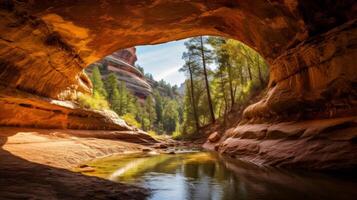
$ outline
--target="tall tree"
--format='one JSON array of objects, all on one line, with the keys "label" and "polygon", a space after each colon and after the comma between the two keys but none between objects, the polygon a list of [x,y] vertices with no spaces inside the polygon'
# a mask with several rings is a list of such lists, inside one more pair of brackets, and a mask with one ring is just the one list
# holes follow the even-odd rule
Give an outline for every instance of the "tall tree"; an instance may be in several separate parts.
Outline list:
[{"label": "tall tree", "polygon": [[225,70],[228,76],[229,90],[231,104],[231,108],[233,108],[235,103],[235,98],[233,86],[233,69],[231,62],[230,55],[226,47],[227,44],[226,39],[219,37],[209,37],[209,42],[214,49],[216,57],[216,62],[218,65],[223,77],[224,70]]},{"label": "tall tree", "polygon": [[206,63],[206,51],[208,51],[204,46],[203,38],[204,37],[200,36],[200,49],[202,61],[203,67],[204,71],[203,69],[204,75],[206,88],[208,101],[210,112],[212,123],[216,122],[215,121],[215,118],[212,101],[210,89],[208,79]]},{"label": "tall tree", "polygon": [[119,85],[118,84],[119,98],[119,113],[117,113],[121,116],[127,113],[127,109],[129,105],[128,95],[129,91],[128,93],[125,82],[121,81]]},{"label": "tall tree", "polygon": [[259,55],[257,53],[256,55],[256,59],[258,71],[258,75],[260,83],[261,88],[264,84],[263,75],[262,77],[262,72],[261,68],[260,61],[261,60]]},{"label": "tall tree", "polygon": [[163,115],[163,128],[165,131],[165,132],[170,134],[176,130],[176,124],[178,120],[178,107],[175,101],[173,100],[169,100],[164,108]]},{"label": "tall tree", "polygon": [[110,98],[111,105],[111,109],[115,111],[117,114],[121,116],[122,115],[121,111],[121,107],[120,96],[119,92],[117,88],[113,88],[111,97]]},{"label": "tall tree", "polygon": [[156,120],[156,122],[154,123],[159,124],[161,121],[162,123],[163,117],[163,102],[162,97],[158,91],[156,89],[153,93],[153,94],[155,101]]},{"label": "tall tree", "polygon": [[99,69],[98,66],[95,66],[93,69],[91,79],[93,86],[93,93],[96,93],[104,97],[108,96],[104,88],[104,83],[103,83],[101,74]]},{"label": "tall tree", "polygon": [[188,52],[183,53],[183,55],[182,57],[185,61],[185,65],[180,69],[180,71],[187,72],[190,78],[190,90],[188,90],[186,91],[190,91],[190,95],[191,103],[193,111],[194,118],[195,122],[196,132],[198,133],[200,129],[199,120],[197,109],[197,103],[195,97],[195,92],[193,80],[194,73],[198,66],[197,63],[192,60],[192,53],[188,51]]},{"label": "tall tree", "polygon": [[114,92],[114,89],[117,88],[118,88],[118,81],[116,76],[115,73],[110,73],[107,77],[105,84],[106,91],[107,91],[109,101],[111,99]]},{"label": "tall tree", "polygon": [[149,129],[150,131],[153,127],[154,123],[156,119],[156,115],[154,101],[152,97],[152,96],[149,95],[146,99],[145,102],[145,106],[148,118],[149,124]]},{"label": "tall tree", "polygon": [[213,106],[210,89],[209,84],[207,69],[207,64],[211,62],[213,59],[212,51],[206,47],[207,41],[207,39],[206,39],[201,36],[200,37],[196,37],[192,38],[186,42],[185,43],[186,49],[187,47],[187,52],[191,54],[191,59],[198,63],[200,63],[203,69],[203,73],[205,85],[205,87],[207,95],[207,100],[210,113],[211,121],[213,124],[215,121],[215,116]]}]

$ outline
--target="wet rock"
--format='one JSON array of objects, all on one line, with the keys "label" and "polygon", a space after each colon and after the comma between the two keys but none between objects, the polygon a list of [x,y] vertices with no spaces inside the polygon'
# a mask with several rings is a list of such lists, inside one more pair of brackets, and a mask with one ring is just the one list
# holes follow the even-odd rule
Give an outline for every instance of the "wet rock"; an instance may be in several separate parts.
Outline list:
[{"label": "wet rock", "polygon": [[176,154],[175,150],[170,150],[169,149],[168,154]]},{"label": "wet rock", "polygon": [[158,143],[154,145],[153,144],[153,148],[160,149],[164,149],[168,148],[168,145],[164,143]]},{"label": "wet rock", "polygon": [[211,134],[208,138],[209,141],[213,143],[218,141],[220,138],[220,136],[218,132],[215,132]]},{"label": "wet rock", "polygon": [[83,167],[78,169],[77,171],[80,172],[95,172],[95,169],[93,167],[87,166],[88,167]]}]

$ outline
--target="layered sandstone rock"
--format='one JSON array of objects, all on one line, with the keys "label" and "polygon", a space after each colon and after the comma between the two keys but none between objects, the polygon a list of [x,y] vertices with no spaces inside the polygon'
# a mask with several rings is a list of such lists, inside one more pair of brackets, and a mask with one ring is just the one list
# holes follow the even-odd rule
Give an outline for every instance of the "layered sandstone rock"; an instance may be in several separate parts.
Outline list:
[{"label": "layered sandstone rock", "polygon": [[[352,59],[356,57],[356,4],[354,0],[338,1],[323,1],[295,0],[285,1],[271,0],[233,1],[229,0],[207,1],[126,1],[89,1],[84,2],[39,0],[28,1],[0,0],[0,84],[54,99],[70,99],[77,91],[90,92],[91,83],[82,71],[86,66],[120,49],[143,44],[155,44],[196,35],[216,35],[230,37],[241,41],[252,47],[262,54],[271,66],[270,82],[267,94],[260,102],[247,108],[244,114],[244,124],[249,123],[258,127],[264,122],[269,121],[268,126],[284,121],[301,121],[356,116],[356,68]],[[316,152],[314,162],[323,157],[326,163],[337,162],[332,155],[351,155],[355,148],[334,148]],[[257,156],[268,161],[275,156],[264,157],[264,151],[251,151]],[[313,144],[298,137],[293,140],[292,144]],[[345,140],[347,146],[355,146],[355,138],[350,138]],[[332,141],[315,138],[323,147]],[[260,140],[259,131],[251,134],[252,140]],[[273,143],[277,147],[290,146],[288,141],[281,143]],[[239,142],[235,149],[250,149]],[[290,149],[276,148],[276,154]],[[301,154],[307,161],[311,154]],[[276,161],[267,163],[277,165]],[[337,125],[336,130],[342,128]]]},{"label": "layered sandstone rock", "polygon": [[351,21],[335,28],[323,34],[313,37],[284,53],[272,62],[270,69],[270,75],[269,92],[262,100],[246,108],[244,113],[244,117],[251,122],[258,121],[296,120],[320,118],[329,118],[355,115],[357,112],[357,78],[356,67],[354,60],[357,54],[357,36],[356,21]]},{"label": "layered sandstone rock", "polygon": [[15,126],[32,127],[47,128],[70,129],[92,129],[112,130],[133,131],[134,129],[126,124],[123,120],[119,119],[117,115],[112,111],[96,111],[84,109],[69,101],[60,101],[41,97],[17,90],[0,86],[0,126]]},{"label": "layered sandstone rock", "polygon": [[357,117],[348,117],[346,118],[339,118],[319,120],[311,120],[296,122],[285,122],[270,124],[248,124],[237,126],[226,131],[220,141],[216,141],[208,140],[204,145],[205,148],[219,151],[219,152],[248,162],[252,162],[259,165],[267,165],[292,168],[303,168],[319,170],[349,169],[357,167],[357,160],[356,156],[357,150],[357,146],[355,142],[357,138]]},{"label": "layered sandstone rock", "polygon": [[111,73],[113,73],[116,75],[119,82],[125,82],[126,86],[131,92],[133,94],[139,98],[144,99],[152,93],[152,89],[151,85],[147,80],[141,71],[135,67],[135,62],[137,61],[136,50],[137,49],[134,47],[129,48],[117,51],[112,54],[93,64],[88,67],[86,71],[87,73],[91,74],[92,68],[98,66],[104,79]]}]

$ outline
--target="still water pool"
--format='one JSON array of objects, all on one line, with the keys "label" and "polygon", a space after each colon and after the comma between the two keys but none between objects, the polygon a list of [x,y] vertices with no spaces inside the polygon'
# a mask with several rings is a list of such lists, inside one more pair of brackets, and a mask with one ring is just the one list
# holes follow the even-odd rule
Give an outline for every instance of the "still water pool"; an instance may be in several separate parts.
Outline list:
[{"label": "still water pool", "polygon": [[356,176],[351,174],[342,176],[327,174],[307,172],[295,172],[272,168],[260,167],[234,159],[226,158],[210,152],[185,152],[187,153],[153,155],[149,153],[143,154],[120,155],[98,159],[87,164],[95,169],[95,171],[83,174],[96,176],[118,182],[123,182],[137,185],[152,189],[152,194],[148,199],[155,200],[250,200],[261,199],[276,200],[337,199],[341,200],[357,199],[357,185]]}]

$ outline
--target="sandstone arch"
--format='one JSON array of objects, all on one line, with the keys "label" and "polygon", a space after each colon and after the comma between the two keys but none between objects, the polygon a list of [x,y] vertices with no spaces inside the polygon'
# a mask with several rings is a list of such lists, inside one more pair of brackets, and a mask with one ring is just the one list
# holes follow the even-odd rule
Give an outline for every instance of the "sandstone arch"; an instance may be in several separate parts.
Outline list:
[{"label": "sandstone arch", "polygon": [[[25,1],[3,0],[1,4],[1,21],[0,60],[1,67],[0,82],[4,85],[34,93],[38,95],[58,99],[68,99],[75,91],[89,92],[91,85],[87,77],[82,73],[82,69],[90,63],[118,49],[141,44],[154,44],[192,36],[205,34],[225,36],[240,40],[254,48],[264,56],[272,66],[270,98],[246,111],[247,118],[262,117],[281,111],[272,109],[278,98],[285,98],[279,92],[289,90],[285,96],[298,97],[300,103],[308,97],[311,102],[321,97],[320,93],[332,84],[336,83],[351,89],[351,84],[357,79],[353,72],[354,68],[352,61],[343,61],[344,57],[352,58],[356,55],[354,46],[356,32],[353,12],[357,5],[352,1],[342,1],[337,3],[330,1],[266,1],[262,0],[244,1],[221,0],[217,1],[119,1]],[[324,69],[308,68],[327,61],[335,66],[324,66]],[[317,83],[313,76],[323,77],[322,83]],[[333,78],[327,77],[332,73],[336,73]],[[342,57],[335,58],[336,54],[343,54]],[[335,65],[344,65],[343,69]],[[305,94],[311,92],[315,95]]]},{"label": "sandstone arch", "polygon": [[[283,163],[287,165],[303,163],[317,168],[323,166],[329,168],[344,165],[335,165],[339,159],[346,159],[349,166],[356,166],[357,161],[354,157],[356,132],[357,76],[355,64],[357,42],[356,15],[357,6],[354,0],[320,0],[316,1],[304,0],[214,0],[210,1],[198,0],[193,1],[171,0],[142,0],[138,1],[92,0],[79,1],[67,0],[0,0],[0,125],[32,126],[56,128],[109,129],[128,129],[125,125],[106,118],[99,113],[78,110],[59,101],[54,103],[53,99],[63,100],[69,99],[78,92],[90,92],[91,84],[83,70],[88,64],[109,54],[118,49],[143,44],[154,44],[203,34],[229,37],[242,41],[260,52],[271,65],[269,89],[267,95],[259,102],[247,108],[244,113],[246,123],[263,123],[269,121],[274,125],[250,125],[238,127],[227,132],[225,137],[234,137],[221,143],[220,151],[234,154],[241,144],[248,158],[271,160],[267,164],[277,165]],[[274,126],[278,122],[283,121],[330,118],[343,117],[343,119],[313,122],[300,124],[290,123]],[[322,136],[329,138],[312,143],[303,138],[325,131],[329,133]],[[271,144],[283,148],[265,149],[268,145],[259,142],[261,138],[270,139],[280,139]],[[278,143],[282,137],[302,138],[299,142],[293,141]],[[258,140],[247,142],[243,140],[235,141],[234,136],[243,139],[248,136]],[[260,157],[250,150],[257,150],[268,152]],[[292,145],[294,155],[278,154],[290,150]],[[337,132],[343,128],[344,134]],[[320,148],[321,152],[315,151],[316,147]],[[324,154],[325,160],[319,157]],[[333,155],[328,153],[336,151]]]}]

